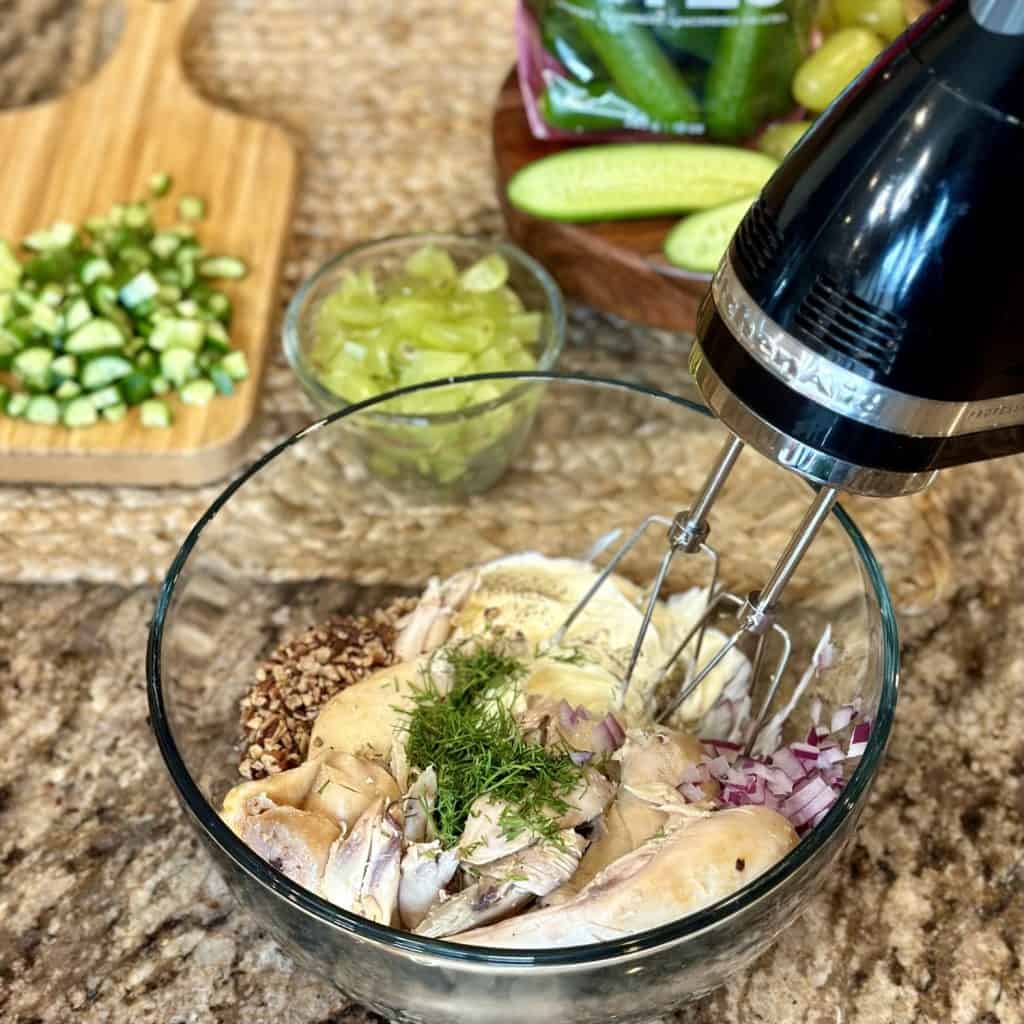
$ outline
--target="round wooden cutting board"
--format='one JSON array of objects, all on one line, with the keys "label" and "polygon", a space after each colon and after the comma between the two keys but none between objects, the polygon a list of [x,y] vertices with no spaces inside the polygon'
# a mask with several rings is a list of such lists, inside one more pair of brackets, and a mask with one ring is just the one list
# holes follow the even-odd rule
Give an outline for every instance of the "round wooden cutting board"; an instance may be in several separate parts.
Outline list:
[{"label": "round wooden cutting board", "polygon": [[633,322],[664,329],[693,332],[698,306],[710,284],[711,275],[688,272],[671,266],[661,254],[665,237],[678,218],[653,218],[625,221],[572,224],[536,218],[513,207],[507,200],[507,181],[523,165],[568,147],[566,143],[536,140],[531,133],[522,100],[516,70],[511,71],[499,92],[492,124],[498,195],[510,239],[545,265],[568,296]]}]

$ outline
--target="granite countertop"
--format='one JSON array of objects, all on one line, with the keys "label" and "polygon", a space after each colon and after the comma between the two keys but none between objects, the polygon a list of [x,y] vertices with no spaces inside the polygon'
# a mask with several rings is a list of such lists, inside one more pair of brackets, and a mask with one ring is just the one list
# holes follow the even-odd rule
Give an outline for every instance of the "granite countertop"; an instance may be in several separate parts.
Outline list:
[{"label": "granite countertop", "polygon": [[[248,914],[236,908],[179,810],[147,729],[142,658],[154,589],[69,584],[0,586],[0,875],[0,1020],[17,1024],[44,1021],[126,1024],[245,1021],[281,1024],[350,1024],[379,1018],[350,1005],[326,984],[292,966]],[[1020,573],[1024,512],[1014,497],[1024,482],[1024,463],[1016,460],[957,472],[948,509],[954,526],[958,586],[949,604],[903,623],[905,658],[902,698],[892,747],[857,837],[839,871],[804,916],[751,971],[711,998],[672,1017],[679,1024],[885,1024],[1015,1024],[1024,1020],[1024,739],[1024,584]]]}]

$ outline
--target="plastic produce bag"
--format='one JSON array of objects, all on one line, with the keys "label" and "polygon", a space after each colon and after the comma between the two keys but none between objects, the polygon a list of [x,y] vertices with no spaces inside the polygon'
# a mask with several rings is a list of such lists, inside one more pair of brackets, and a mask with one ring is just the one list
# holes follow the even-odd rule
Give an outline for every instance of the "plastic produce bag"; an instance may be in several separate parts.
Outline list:
[{"label": "plastic produce bag", "polygon": [[634,137],[638,134],[666,137],[700,137],[734,144],[754,136],[766,123],[800,115],[791,89],[794,75],[810,49],[814,0],[522,0],[518,13],[518,66],[520,83],[532,133],[542,139]]}]

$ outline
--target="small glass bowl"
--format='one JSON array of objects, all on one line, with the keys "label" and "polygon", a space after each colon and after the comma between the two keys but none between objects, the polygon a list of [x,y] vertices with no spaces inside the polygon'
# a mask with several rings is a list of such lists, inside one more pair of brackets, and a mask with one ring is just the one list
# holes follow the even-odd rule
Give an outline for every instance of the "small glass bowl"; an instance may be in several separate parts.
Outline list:
[{"label": "small glass bowl", "polygon": [[[399,500],[379,480],[355,481],[336,464],[347,456],[338,439],[349,421],[373,417],[388,400],[353,406],[318,422],[271,450],[228,486],[190,532],[165,579],[151,628],[146,664],[151,725],[179,800],[232,890],[291,956],[384,1017],[413,1024],[517,1024],[524,1019],[554,1024],[648,1021],[711,991],[763,953],[821,889],[855,830],[885,753],[897,700],[899,651],[895,618],[881,571],[868,545],[840,507],[832,514],[787,587],[780,616],[793,641],[793,654],[768,713],[785,705],[825,626],[831,626],[835,659],[788,719],[786,742],[808,735],[815,696],[833,708],[859,697],[873,724],[867,747],[830,812],[781,861],[742,888],[711,906],[655,929],[575,948],[516,950],[475,947],[408,934],[349,913],[296,884],[244,844],[217,814],[225,793],[238,779],[238,707],[271,646],[334,613],[368,610],[399,594],[419,594],[429,578],[524,550],[580,557],[614,528],[633,528],[646,514],[682,508],[725,438],[724,428],[693,403],[642,387],[592,378],[524,374],[523,381],[547,386],[529,442],[504,478],[487,493],[455,504],[430,505]],[[810,487],[752,454],[738,461],[714,510],[717,542],[723,555],[720,585],[738,592],[762,582],[812,496]],[[664,532],[652,529],[631,554],[628,575],[638,583],[651,581],[664,552]],[[692,586],[705,561],[679,557],[666,581],[666,594]],[[473,386],[469,381],[424,385],[423,392]]]},{"label": "small glass bowl", "polygon": [[[418,411],[415,396],[423,396],[426,404],[433,395],[416,386],[388,393],[395,398],[384,408],[356,418],[340,433],[365,470],[396,490],[427,498],[456,499],[486,491],[501,477],[528,437],[544,387],[543,382],[498,381],[502,396],[448,412]],[[510,243],[450,234],[420,233],[378,239],[353,246],[324,264],[300,286],[287,308],[283,331],[283,348],[289,364],[318,411],[326,415],[367,402],[353,403],[322,386],[311,363],[313,324],[319,307],[348,272],[370,269],[383,277],[397,270],[407,257],[428,244],[446,251],[460,271],[490,253],[499,252],[509,265],[508,286],[521,298],[527,310],[544,316],[541,334],[535,349],[537,371],[553,370],[564,345],[566,316],[561,292],[552,277],[537,261]]]}]

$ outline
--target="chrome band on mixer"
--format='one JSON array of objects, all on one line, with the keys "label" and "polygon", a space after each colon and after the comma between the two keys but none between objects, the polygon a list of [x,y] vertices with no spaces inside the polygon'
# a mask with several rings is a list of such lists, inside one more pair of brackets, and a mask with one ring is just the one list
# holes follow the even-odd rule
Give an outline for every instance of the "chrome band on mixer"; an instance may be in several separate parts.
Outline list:
[{"label": "chrome band on mixer", "polygon": [[934,479],[936,472],[903,473],[860,466],[820,452],[777,429],[755,413],[724,386],[695,341],[692,346],[690,365],[697,386],[708,407],[728,427],[761,454],[813,481],[869,496],[892,497],[911,494],[925,489]]},{"label": "chrome band on mixer", "polygon": [[915,397],[866,379],[830,361],[793,336],[772,319],[759,311],[757,304],[740,281],[727,255],[712,281],[712,293],[719,316],[737,342],[761,366],[795,392],[839,414],[872,427],[904,435],[924,437],[951,437],[1024,424],[1024,393],[970,402],[949,402]]}]

